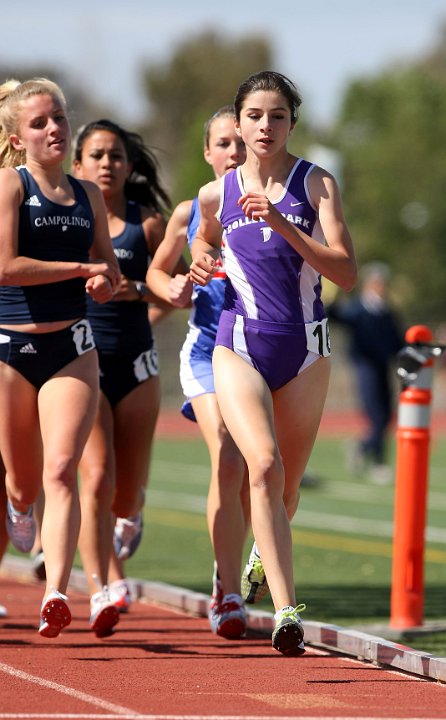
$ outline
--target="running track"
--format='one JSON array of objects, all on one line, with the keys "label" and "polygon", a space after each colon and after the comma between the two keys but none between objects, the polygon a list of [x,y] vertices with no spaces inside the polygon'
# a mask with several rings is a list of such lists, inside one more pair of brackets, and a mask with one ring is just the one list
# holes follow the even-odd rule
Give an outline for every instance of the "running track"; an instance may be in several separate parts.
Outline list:
[{"label": "running track", "polygon": [[[346,438],[359,436],[366,425],[366,420],[359,412],[350,410],[332,411],[324,411],[320,425],[319,434],[325,437],[339,437]],[[164,409],[160,415],[157,426],[157,436],[162,437],[201,437],[197,424],[185,419],[175,407],[174,409]],[[431,422],[431,435],[436,436],[446,436],[446,413],[437,411],[432,413]],[[393,430],[395,433],[395,422]]]},{"label": "running track", "polygon": [[[227,641],[211,634],[206,617],[207,597],[184,589],[132,580],[136,601],[128,615],[123,617],[112,637],[99,641],[88,628],[89,603],[83,573],[73,572],[69,596],[74,621],[56,640],[45,640],[37,634],[38,607],[41,601],[42,587],[32,580],[29,560],[6,557],[0,570],[0,601],[8,607],[9,617],[0,621],[0,719],[40,718],[46,720],[116,720],[129,718],[145,720],[274,720],[326,718],[446,719],[446,658],[437,659],[370,635],[320,623],[304,622],[308,644],[305,656],[291,660],[278,655],[270,646],[272,615],[255,611],[250,613],[248,638],[238,641]],[[358,419],[346,414],[326,419],[320,432],[333,435],[359,432]],[[197,432],[176,413],[163,414],[158,425],[159,436]],[[442,418],[433,427],[441,433],[445,432]]]},{"label": "running track", "polygon": [[[213,636],[204,615],[208,597],[166,585],[134,582],[133,590],[140,599],[122,619],[112,637],[99,641],[88,628],[88,598],[82,573],[73,573],[69,597],[74,621],[56,640],[45,640],[37,634],[37,618],[42,590],[40,584],[31,580],[29,561],[7,557],[4,563],[0,585],[2,602],[8,606],[9,617],[0,621],[0,718],[88,719],[200,720],[318,718],[446,718],[446,684],[427,678],[429,667],[431,677],[446,679],[446,659],[438,660],[368,635],[310,622],[305,623],[306,634],[310,640],[306,655],[296,659],[283,658],[270,647],[269,613],[252,613],[247,640],[229,641]],[[390,669],[391,664],[416,668],[417,674]],[[378,659],[379,663],[366,662],[356,658],[357,654]],[[338,652],[329,649],[326,644],[345,649]]]}]

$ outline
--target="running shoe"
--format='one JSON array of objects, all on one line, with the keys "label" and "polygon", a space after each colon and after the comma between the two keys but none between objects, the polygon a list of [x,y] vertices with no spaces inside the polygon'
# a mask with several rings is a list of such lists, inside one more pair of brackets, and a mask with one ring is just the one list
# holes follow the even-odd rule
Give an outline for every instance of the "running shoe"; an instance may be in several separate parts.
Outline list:
[{"label": "running shoe", "polygon": [[119,622],[119,610],[110,599],[108,587],[104,586],[102,590],[96,593],[91,597],[90,604],[90,619],[89,621],[90,629],[93,630],[98,638],[106,637],[111,635],[114,627]]},{"label": "running shoe", "polygon": [[0,605],[0,618],[5,618],[8,616],[8,612],[6,607],[2,605]]},{"label": "running shoe", "polygon": [[33,507],[31,504],[26,513],[21,513],[15,510],[9,498],[7,502],[6,523],[7,531],[9,538],[16,549],[23,553],[29,553],[34,545],[36,530],[35,521],[33,515]]},{"label": "running shoe", "polygon": [[305,604],[301,604],[296,607],[288,606],[277,612],[274,616],[276,624],[272,636],[272,646],[279,652],[286,656],[295,657],[304,654],[305,648],[303,640],[304,636],[304,630],[299,613],[306,609]]},{"label": "running shoe", "polygon": [[71,614],[67,604],[68,598],[64,595],[56,590],[52,590],[43,602],[41,607],[40,618],[39,634],[44,637],[49,638],[57,637],[62,629],[70,624],[71,620]]},{"label": "running shoe", "polygon": [[238,639],[245,635],[246,631],[246,613],[243,600],[240,595],[232,593],[224,596],[221,603],[212,607],[210,606],[208,615],[212,632],[227,639]]},{"label": "running shoe", "polygon": [[142,513],[140,512],[137,516],[126,518],[117,517],[115,523],[113,543],[115,552],[118,559],[125,560],[131,557],[135,552],[141,542],[143,527]]},{"label": "running shoe", "polygon": [[124,580],[117,580],[109,584],[109,594],[110,600],[118,610],[121,613],[128,613],[132,601],[130,589],[127,582]]},{"label": "running shoe", "polygon": [[44,553],[42,549],[39,549],[32,557],[32,567],[34,575],[37,579],[42,581],[46,580],[46,573]]},{"label": "running shoe", "polygon": [[265,596],[269,589],[265,573],[262,562],[255,550],[255,544],[252,549],[247,563],[242,574],[241,583],[242,596],[245,602],[249,604],[253,604],[261,601]]}]

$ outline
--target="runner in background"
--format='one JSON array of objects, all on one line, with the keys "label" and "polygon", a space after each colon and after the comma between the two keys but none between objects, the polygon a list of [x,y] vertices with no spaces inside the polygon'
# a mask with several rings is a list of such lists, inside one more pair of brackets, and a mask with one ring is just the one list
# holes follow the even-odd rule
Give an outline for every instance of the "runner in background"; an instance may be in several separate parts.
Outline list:
[{"label": "runner in background", "polygon": [[272,643],[274,648],[285,655],[299,655],[304,652],[303,629],[299,613],[305,606],[296,606],[290,522],[297,508],[300,482],[315,440],[327,392],[330,366],[327,322],[321,298],[321,274],[349,291],[356,283],[356,264],[351,239],[344,219],[340,196],[335,180],[327,171],[289,153],[286,144],[296,123],[301,99],[293,83],[280,73],[264,71],[248,78],[239,88],[235,97],[236,131],[246,144],[246,163],[199,190],[200,223],[192,249],[191,279],[204,287],[218,271],[223,227],[224,235],[224,263],[228,278],[223,312],[220,317],[213,360],[217,398],[224,421],[246,461],[249,471],[252,522],[255,544],[245,573],[249,586],[249,599],[254,600],[258,588],[268,581],[276,612]]},{"label": "runner in background", "polygon": [[[159,180],[157,161],[138,134],[126,130],[110,120],[100,119],[81,128],[74,143],[73,166],[77,177],[95,182],[102,192],[107,210],[108,227],[122,274],[121,284],[111,301],[101,306],[88,301],[88,314],[99,355],[101,389],[98,412],[80,464],[82,520],[79,548],[92,595],[92,619],[97,595],[96,577],[101,587],[109,582],[110,601],[122,612],[128,611],[131,600],[129,587],[125,579],[124,561],[134,553],[140,542],[143,529],[143,510],[154,433],[160,405],[160,384],[157,353],[149,317],[149,304],[154,298],[146,284],[147,267],[165,233],[164,209],[171,203]],[[117,619],[111,612],[108,627],[104,625],[104,632],[109,631]]]},{"label": "runner in background", "polygon": [[[205,287],[193,287],[188,276],[175,275],[175,267],[186,245],[192,245],[200,218],[197,199],[184,201],[176,207],[168,224],[164,239],[156,253],[148,273],[148,285],[161,298],[177,307],[187,307],[192,297],[192,307],[189,319],[189,330],[180,355],[180,379],[186,400],[181,411],[190,420],[197,421],[209,450],[211,465],[211,474],[207,505],[207,520],[215,558],[212,599],[209,610],[209,617],[212,631],[224,637],[233,638],[242,636],[246,629],[246,615],[240,592],[240,574],[243,548],[249,517],[249,494],[245,480],[245,463],[227,430],[218,407],[215,392],[212,365],[212,354],[226,286],[226,275],[220,261],[211,283]],[[217,111],[205,124],[204,157],[218,179],[244,161],[246,156],[244,144],[234,130],[234,107],[226,106]]]}]

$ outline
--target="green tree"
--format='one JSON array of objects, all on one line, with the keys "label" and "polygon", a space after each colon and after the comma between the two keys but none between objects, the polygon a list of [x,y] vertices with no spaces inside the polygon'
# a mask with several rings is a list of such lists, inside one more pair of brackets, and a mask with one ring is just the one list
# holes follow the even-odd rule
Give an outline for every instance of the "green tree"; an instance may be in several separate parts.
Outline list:
[{"label": "green tree", "polygon": [[446,205],[444,201],[446,186],[446,58],[444,50],[446,34],[437,50],[420,62],[388,70],[373,79],[355,81],[348,89],[337,126],[336,135],[344,160],[344,203],[360,261],[379,259],[388,262],[394,270],[398,298],[410,322],[435,322],[444,320],[444,289],[446,282]]},{"label": "green tree", "polygon": [[[149,122],[141,131],[150,145],[158,149],[158,155],[172,193],[174,203],[186,197],[192,197],[200,186],[213,178],[212,171],[202,159],[204,122],[220,107],[233,102],[235,92],[241,81],[253,73],[266,69],[276,69],[272,52],[267,39],[259,36],[245,36],[233,41],[212,31],[208,31],[188,40],[175,48],[169,61],[146,67],[143,73],[143,82],[150,110]],[[305,110],[290,141],[290,150],[303,154],[305,147],[316,139],[305,120]]]},{"label": "green tree", "polygon": [[210,31],[191,38],[176,48],[168,61],[147,67],[143,73],[143,82],[150,107],[150,120],[143,132],[150,145],[161,150],[160,160],[167,175],[174,202],[194,195],[199,186],[212,178],[212,173],[202,159],[204,122],[221,106],[232,103],[235,91],[241,81],[251,73],[271,67],[272,61],[271,51],[267,41],[260,37],[246,37],[231,41]]},{"label": "green tree", "polygon": [[65,95],[70,122],[73,132],[85,123],[90,122],[93,118],[106,117],[110,116],[110,112],[102,104],[98,105],[96,101],[83,90],[79,88],[79,84],[68,74],[62,71],[52,69],[43,64],[35,64],[29,67],[25,65],[21,67],[20,71],[13,70],[7,66],[0,67],[0,83],[9,78],[13,78],[23,82],[28,79],[35,77],[45,77],[57,83],[60,87]]}]

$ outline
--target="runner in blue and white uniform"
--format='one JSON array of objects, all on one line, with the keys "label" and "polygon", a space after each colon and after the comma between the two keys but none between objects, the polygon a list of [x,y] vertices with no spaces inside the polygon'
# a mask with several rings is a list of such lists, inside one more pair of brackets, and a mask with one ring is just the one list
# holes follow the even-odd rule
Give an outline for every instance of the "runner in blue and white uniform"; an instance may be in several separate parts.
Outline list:
[{"label": "runner in blue and white uniform", "polygon": [[[191,420],[196,421],[191,399],[208,393],[215,394],[212,365],[212,357],[219,320],[223,307],[226,285],[226,275],[221,259],[218,259],[219,266],[213,277],[213,282],[204,287],[194,286],[192,294],[192,307],[188,322],[189,330],[180,354],[180,379],[184,394],[187,398],[182,407],[182,413]],[[200,217],[197,197],[192,202],[190,217],[187,229],[187,241],[190,250],[199,224]]]},{"label": "runner in blue and white uniform", "polygon": [[252,522],[255,544],[244,574],[251,602],[267,579],[276,611],[272,642],[275,649],[288,656],[304,653],[303,630],[295,595],[290,520],[297,508],[299,484],[308,461],[318,429],[328,387],[330,350],[325,312],[321,300],[321,275],[350,291],[356,281],[356,264],[351,239],[345,222],[338,188],[331,174],[288,153],[287,140],[295,124],[301,100],[294,84],[279,73],[265,71],[249,77],[238,89],[235,100],[236,130],[246,144],[247,156],[244,164],[221,179],[202,187],[199,193],[201,220],[192,251],[191,279],[202,286],[211,281],[219,255],[223,227],[225,266],[229,280],[213,356],[216,393],[223,419],[248,464]]},{"label": "runner in blue and white uniform", "polygon": [[[169,221],[165,237],[158,250],[149,269],[148,282],[152,290],[162,298],[178,307],[185,307],[192,301],[188,333],[180,355],[180,378],[186,400],[181,411],[189,419],[197,421],[208,447],[211,461],[211,473],[207,509],[208,526],[214,551],[215,561],[212,598],[209,610],[209,617],[212,631],[224,637],[240,637],[245,633],[246,621],[244,606],[240,593],[240,572],[243,548],[249,516],[249,499],[246,491],[245,464],[223,422],[216,399],[212,366],[212,357],[219,318],[222,310],[226,284],[225,272],[220,260],[211,283],[205,287],[193,286],[188,277],[174,275],[174,268],[186,244],[192,245],[199,222],[197,199],[180,203]],[[234,131],[234,110],[231,106],[222,108],[206,123],[205,130],[204,157],[212,167],[217,179],[245,160],[244,144]]]}]

